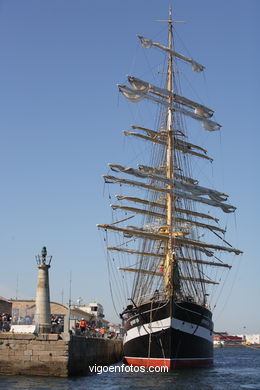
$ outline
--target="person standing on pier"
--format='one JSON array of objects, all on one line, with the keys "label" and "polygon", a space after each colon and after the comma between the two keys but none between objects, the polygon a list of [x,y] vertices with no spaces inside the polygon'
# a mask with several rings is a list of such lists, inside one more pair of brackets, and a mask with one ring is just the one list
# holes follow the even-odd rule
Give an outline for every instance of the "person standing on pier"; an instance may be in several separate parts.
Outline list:
[{"label": "person standing on pier", "polygon": [[79,324],[81,333],[84,333],[86,331],[86,327],[87,325],[86,320],[83,319],[85,318],[82,318]]}]

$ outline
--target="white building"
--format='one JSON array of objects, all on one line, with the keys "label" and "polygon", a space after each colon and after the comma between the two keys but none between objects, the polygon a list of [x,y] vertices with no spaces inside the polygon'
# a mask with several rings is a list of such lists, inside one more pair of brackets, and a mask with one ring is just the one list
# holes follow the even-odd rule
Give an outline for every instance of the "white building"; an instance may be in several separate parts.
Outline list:
[{"label": "white building", "polygon": [[247,343],[248,342],[252,344],[260,344],[260,334],[249,334],[245,335],[245,339]]},{"label": "white building", "polygon": [[109,321],[104,320],[104,312],[103,307],[100,303],[94,302],[92,302],[88,304],[90,305],[84,305],[84,304],[79,306],[80,310],[82,310],[91,315],[91,317],[90,321],[98,327],[107,326],[108,322]]}]

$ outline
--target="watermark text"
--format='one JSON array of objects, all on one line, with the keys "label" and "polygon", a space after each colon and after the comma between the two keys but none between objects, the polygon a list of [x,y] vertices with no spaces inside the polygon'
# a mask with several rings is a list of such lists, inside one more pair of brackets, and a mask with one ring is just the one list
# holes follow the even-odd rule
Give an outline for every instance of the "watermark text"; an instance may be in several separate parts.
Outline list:
[{"label": "watermark text", "polygon": [[126,364],[117,365],[105,366],[97,365],[96,364],[92,366],[89,366],[89,369],[90,373],[100,374],[110,372],[118,373],[122,373],[126,372],[127,373],[131,372],[135,373],[142,372],[140,373],[148,372],[153,373],[168,372],[169,368],[165,365],[166,366],[150,366],[147,367],[145,366],[124,365]]}]

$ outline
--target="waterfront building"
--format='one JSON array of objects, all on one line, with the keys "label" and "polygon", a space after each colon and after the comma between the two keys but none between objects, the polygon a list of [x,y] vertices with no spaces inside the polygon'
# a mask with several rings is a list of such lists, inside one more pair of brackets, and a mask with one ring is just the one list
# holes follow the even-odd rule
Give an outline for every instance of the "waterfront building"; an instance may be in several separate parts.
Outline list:
[{"label": "waterfront building", "polygon": [[243,340],[243,337],[236,335],[231,335],[226,332],[215,332],[215,334],[213,338],[213,341],[214,345],[237,345],[242,344]]},{"label": "waterfront building", "polygon": [[11,301],[1,296],[0,297],[0,313],[6,313],[11,314],[12,310],[12,305]]},{"label": "waterfront building", "polygon": [[89,305],[80,304],[80,300],[78,306],[74,306],[72,307],[77,307],[84,311],[85,312],[91,315],[90,323],[99,328],[104,327],[108,328],[109,321],[105,320],[104,317],[105,317],[104,312],[103,306],[99,303],[95,302],[90,302]]},{"label": "waterfront building", "polygon": [[237,335],[244,338],[243,339],[246,343],[251,344],[260,344],[260,334],[245,334],[241,335]]},{"label": "waterfront building", "polygon": [[[12,323],[13,329],[25,329],[26,325],[28,329],[32,329],[35,324],[35,317],[36,305],[35,300],[10,300],[12,307]],[[51,312],[51,316],[53,320],[59,320],[63,324],[73,331],[76,329],[77,322],[84,318],[88,322],[90,321],[91,315],[77,307],[69,307],[59,303],[55,302],[50,302]],[[68,323],[68,315],[70,317],[69,326]],[[16,327],[20,325],[20,328]]]}]

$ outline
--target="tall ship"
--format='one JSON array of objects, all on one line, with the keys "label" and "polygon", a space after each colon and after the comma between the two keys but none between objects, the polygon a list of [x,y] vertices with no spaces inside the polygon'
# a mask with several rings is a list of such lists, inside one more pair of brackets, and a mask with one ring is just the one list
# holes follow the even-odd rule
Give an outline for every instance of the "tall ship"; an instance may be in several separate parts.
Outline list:
[{"label": "tall ship", "polygon": [[[118,299],[122,300],[121,317],[125,328],[124,345],[124,362],[139,366],[166,366],[170,368],[183,368],[207,366],[213,364],[213,325],[210,299],[221,280],[223,271],[232,268],[220,256],[229,253],[239,255],[242,251],[233,247],[227,240],[225,228],[221,226],[220,219],[223,213],[233,213],[237,208],[228,203],[228,195],[200,182],[197,176],[213,161],[204,146],[196,143],[198,133],[211,134],[220,130],[221,126],[214,118],[214,111],[203,104],[181,94],[181,79],[185,72],[204,72],[205,67],[189,56],[184,55],[175,50],[172,11],[170,7],[167,22],[167,44],[163,45],[144,36],[137,35],[146,56],[153,50],[166,61],[164,71],[156,72],[153,82],[131,75],[127,76],[128,85],[119,84],[119,92],[130,101],[141,106],[140,117],[148,122],[133,124],[129,130],[123,131],[128,140],[134,139],[136,145],[140,141],[141,151],[135,151],[127,157],[130,162],[137,161],[135,166],[110,163],[108,174],[104,175],[105,182],[117,186],[120,192],[114,198],[110,195],[113,220],[110,224],[96,225],[104,231],[108,259],[108,265],[113,302]],[[149,106],[149,115],[144,114],[144,105]],[[156,86],[157,77],[160,81]]]}]

